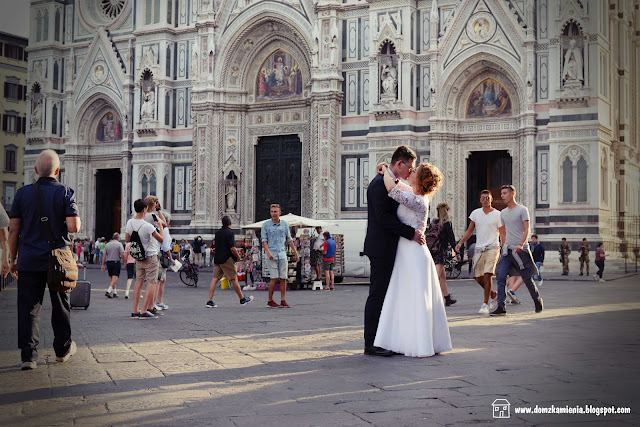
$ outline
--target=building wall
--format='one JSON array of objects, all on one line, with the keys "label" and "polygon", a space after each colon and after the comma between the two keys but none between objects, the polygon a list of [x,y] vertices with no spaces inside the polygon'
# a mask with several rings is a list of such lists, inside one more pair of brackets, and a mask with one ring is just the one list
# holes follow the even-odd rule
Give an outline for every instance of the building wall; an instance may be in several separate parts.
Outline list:
[{"label": "building wall", "polygon": [[0,110],[2,127],[1,134],[0,170],[2,173],[0,181],[0,199],[3,206],[9,211],[16,191],[23,186],[23,156],[26,142],[25,135],[26,120],[25,107],[27,76],[27,55],[25,50],[28,39],[0,32],[0,81],[3,87],[2,97],[0,99]]},{"label": "building wall", "polygon": [[[250,0],[124,1],[108,5],[92,0],[84,2],[43,1],[33,4],[29,61],[28,116],[37,98],[43,100],[41,126],[31,126],[25,164],[28,171],[40,149],[51,146],[64,154],[65,181],[75,187],[91,234],[96,170],[117,167],[123,171],[122,225],[135,199],[154,191],[172,212],[175,234],[212,234],[223,214],[231,214],[236,225],[263,219],[256,211],[256,148],[263,137],[294,134],[301,140],[301,214],[322,219],[363,219],[367,211],[366,189],[378,162],[389,159],[395,147],[403,143],[415,149],[420,161],[434,162],[445,174],[445,184],[432,203],[451,201],[455,233],[461,234],[467,226],[467,183],[480,177],[470,175],[467,163],[474,153],[502,150],[510,155],[512,183],[518,188],[518,199],[530,209],[532,230],[550,245],[565,236],[573,243],[585,238],[606,241],[611,252],[627,237],[611,227],[614,216],[639,216],[639,154],[637,91],[640,80],[638,57],[638,0],[584,1],[523,0],[506,2],[438,0],[413,2],[372,0],[343,2],[295,0],[272,2]],[[283,50],[299,68],[303,86],[294,97],[266,97],[258,82],[269,57]],[[470,108],[476,92],[491,86],[498,90],[492,97],[500,102]],[[53,75],[57,63],[58,81],[54,88]],[[35,82],[41,86],[40,96],[34,93]],[[227,198],[230,185],[237,197]],[[53,128],[54,106],[58,122]]]}]

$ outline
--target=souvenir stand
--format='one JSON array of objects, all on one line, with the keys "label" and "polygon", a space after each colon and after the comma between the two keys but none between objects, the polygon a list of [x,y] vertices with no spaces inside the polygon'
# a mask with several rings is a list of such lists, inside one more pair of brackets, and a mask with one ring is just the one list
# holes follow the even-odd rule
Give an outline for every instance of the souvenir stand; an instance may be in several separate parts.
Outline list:
[{"label": "souvenir stand", "polygon": [[[310,227],[331,225],[328,223],[291,214],[287,214],[280,217],[283,220],[287,222],[291,229],[291,233],[295,245],[299,255],[299,262],[295,263],[293,253],[287,245],[288,267],[288,274],[287,283],[293,289],[300,289],[306,285],[311,286],[313,271],[310,258],[311,252],[311,231]],[[247,247],[245,259],[245,270],[253,272],[253,282],[267,282],[269,275],[267,261],[267,256],[262,246],[261,240],[256,237],[251,237],[251,251]],[[242,228],[250,230],[261,230],[264,221],[246,225]],[[296,237],[296,230],[301,229],[299,237]],[[245,247],[248,240],[248,236],[245,240]]]}]

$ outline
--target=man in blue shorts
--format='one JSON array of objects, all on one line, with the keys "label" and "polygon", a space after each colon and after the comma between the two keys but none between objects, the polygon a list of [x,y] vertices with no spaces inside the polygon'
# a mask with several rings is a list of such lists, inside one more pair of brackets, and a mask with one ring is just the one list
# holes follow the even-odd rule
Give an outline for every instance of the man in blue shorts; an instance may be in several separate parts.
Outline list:
[{"label": "man in blue shorts", "polygon": [[[271,204],[270,209],[271,219],[266,221],[262,226],[261,235],[265,251],[268,257],[268,266],[270,281],[268,295],[268,307],[273,308],[283,307],[290,308],[285,299],[288,264],[286,249],[286,245],[289,245],[295,257],[296,264],[299,258],[290,233],[288,224],[283,220],[280,219],[281,209],[279,204]],[[280,281],[281,303],[277,304],[273,299],[276,282]]]}]

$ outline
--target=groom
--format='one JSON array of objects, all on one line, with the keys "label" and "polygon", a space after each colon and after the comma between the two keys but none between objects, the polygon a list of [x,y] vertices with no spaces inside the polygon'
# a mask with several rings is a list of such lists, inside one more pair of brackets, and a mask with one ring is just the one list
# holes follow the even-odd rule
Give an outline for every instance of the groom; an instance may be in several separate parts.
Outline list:
[{"label": "groom", "polygon": [[[364,325],[365,354],[379,356],[392,356],[393,352],[373,345],[383,304],[389,284],[395,261],[397,245],[400,236],[424,245],[425,239],[422,232],[400,222],[396,213],[399,204],[389,197],[383,181],[383,175],[377,174],[367,188],[368,212],[368,219],[367,232],[364,245],[364,254],[370,258],[370,286],[369,295],[366,303]],[[394,179],[407,179],[414,167],[416,155],[411,149],[405,146],[399,146],[392,155],[389,171]]]}]

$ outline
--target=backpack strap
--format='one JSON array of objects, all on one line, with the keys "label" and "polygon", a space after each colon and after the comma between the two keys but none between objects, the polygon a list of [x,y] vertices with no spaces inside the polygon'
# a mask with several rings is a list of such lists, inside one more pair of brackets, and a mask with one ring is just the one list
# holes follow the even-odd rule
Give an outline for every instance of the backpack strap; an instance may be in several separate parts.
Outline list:
[{"label": "backpack strap", "polygon": [[33,186],[36,199],[40,215],[40,220],[43,227],[47,236],[49,245],[51,250],[55,250],[55,239],[52,232],[51,225],[48,218],[45,214],[41,197],[41,194],[39,188],[37,180]]}]

